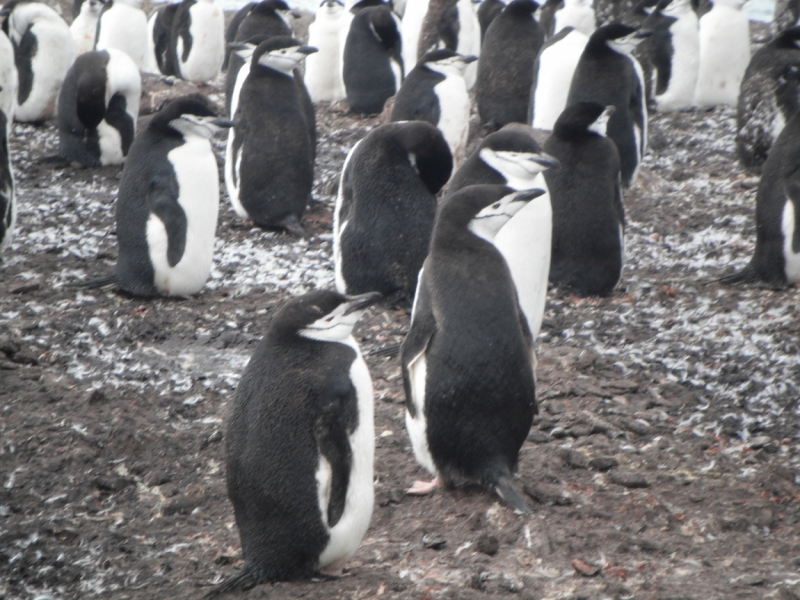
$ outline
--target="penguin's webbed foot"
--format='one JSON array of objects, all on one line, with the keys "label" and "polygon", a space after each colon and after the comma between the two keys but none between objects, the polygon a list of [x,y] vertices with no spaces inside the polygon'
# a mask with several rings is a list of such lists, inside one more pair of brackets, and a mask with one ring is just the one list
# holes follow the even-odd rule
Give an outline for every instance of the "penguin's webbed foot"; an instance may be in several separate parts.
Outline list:
[{"label": "penguin's webbed foot", "polygon": [[419,495],[417,496],[427,495],[431,493],[440,485],[441,481],[439,476],[436,476],[432,481],[428,482],[417,480],[414,481],[411,487],[405,492],[409,495]]}]

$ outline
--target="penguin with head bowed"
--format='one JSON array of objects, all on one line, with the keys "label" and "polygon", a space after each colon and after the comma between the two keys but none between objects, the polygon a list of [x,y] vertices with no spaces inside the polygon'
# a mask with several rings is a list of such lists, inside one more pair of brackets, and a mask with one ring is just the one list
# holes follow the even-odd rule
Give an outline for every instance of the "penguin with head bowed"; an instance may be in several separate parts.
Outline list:
[{"label": "penguin with head bowed", "polygon": [[536,410],[533,339],[518,303],[515,287],[506,262],[493,243],[498,231],[532,199],[541,194],[542,190],[515,191],[506,186],[470,186],[445,199],[438,213],[429,254],[420,273],[409,332],[400,349],[406,397],[406,425],[416,460],[436,478],[431,483],[415,482],[409,494],[426,494],[441,482],[451,485],[477,483],[498,494],[515,509],[527,514],[530,510],[510,479],[517,465],[519,451],[529,431]]},{"label": "penguin with head bowed", "polygon": [[743,270],[722,279],[722,283],[754,283],[777,289],[800,282],[800,111],[796,111],[779,135],[764,164],[756,198],[756,240],[753,258]]},{"label": "penguin with head bowed", "polygon": [[17,98],[14,118],[21,122],[42,122],[55,116],[57,99],[62,84],[75,55],[74,44],[68,24],[51,8],[44,3],[12,0],[4,5],[2,13],[5,17],[2,28],[12,43],[14,50],[14,61],[18,74]]},{"label": "penguin with head bowed", "polygon": [[220,74],[225,52],[225,44],[224,39],[225,27],[223,10],[215,0],[182,0],[176,10],[172,26],[171,39],[171,50],[174,54],[176,74],[184,80],[199,83],[212,81]]},{"label": "penguin with head bowed", "polygon": [[114,48],[121,50],[131,57],[139,70],[144,69],[148,48],[148,27],[147,18],[142,8],[144,0],[106,0],[98,22],[97,38],[95,49],[99,50]]},{"label": "penguin with head bowed", "polygon": [[75,45],[75,54],[79,55],[94,49],[96,38],[98,20],[103,7],[103,0],[75,0],[73,7],[73,19],[70,29]]},{"label": "penguin with head bowed", "polygon": [[410,72],[403,82],[396,96],[391,117],[391,121],[426,121],[438,127],[450,148],[456,167],[463,161],[469,131],[470,101],[464,76],[467,66],[478,59],[473,56],[465,57],[449,50],[437,50],[427,54]]},{"label": "penguin with head bowed", "polygon": [[452,167],[452,160],[446,141],[435,127],[423,121],[409,121],[382,125],[373,130],[353,147],[344,164],[334,215],[334,259],[336,287],[342,293],[362,293],[367,290],[380,291],[391,304],[410,309],[417,283],[418,274],[427,253],[436,213],[436,195],[449,178]]},{"label": "penguin with head bowed", "polygon": [[597,29],[590,37],[574,73],[566,105],[584,101],[595,102],[603,106],[614,105],[616,109],[609,120],[607,134],[616,144],[620,154],[622,182],[627,188],[635,179],[647,145],[647,114],[643,76],[640,64],[631,53],[641,41],[653,33],[648,30],[641,30],[619,23],[613,23]]},{"label": "penguin with head bowed", "polygon": [[16,208],[15,204],[14,179],[8,142],[13,121],[17,90],[17,73],[14,63],[14,49],[8,37],[0,32],[0,253],[10,243],[16,219]]},{"label": "penguin with head bowed", "polygon": [[351,22],[344,49],[343,64],[343,79],[350,110],[355,113],[368,114],[376,114],[382,112],[386,100],[395,94],[399,88],[404,76],[404,67],[398,19],[388,6],[380,5],[365,8],[357,12]]},{"label": "penguin with head bowed", "polygon": [[737,108],[737,128],[736,141],[737,153],[743,167],[750,171],[759,172],[775,140],[791,117],[800,107],[800,96],[797,91],[797,71],[800,67],[800,25],[785,30],[759,49],[751,58],[742,81]]},{"label": "penguin with head bowed", "polygon": [[310,199],[314,173],[315,140],[312,136],[307,94],[300,78],[294,72],[299,63],[317,49],[301,45],[295,38],[279,36],[270,38],[260,43],[251,56],[249,73],[242,84],[234,117],[235,124],[226,155],[225,179],[232,205],[239,216],[250,219],[260,227],[283,229],[297,235],[304,235],[299,221]]},{"label": "penguin with head bowed", "polygon": [[507,3],[502,0],[482,0],[478,8],[476,14],[478,19],[480,30],[481,42],[481,46],[485,38],[486,31],[495,18],[500,14],[505,7]]},{"label": "penguin with head bowed", "polygon": [[227,487],[240,535],[244,564],[242,571],[206,597],[242,586],[307,577],[328,566],[337,567],[353,557],[368,527],[374,503],[373,480],[374,432],[372,384],[368,369],[351,331],[364,310],[380,298],[377,292],[353,297],[327,291],[317,291],[289,300],[274,316],[266,334],[255,350],[237,388],[227,422]]},{"label": "penguin with head bowed", "polygon": [[154,115],[145,128],[134,140],[123,168],[116,209],[117,235],[119,247],[118,260],[114,277],[120,289],[136,296],[175,295],[190,295],[199,292],[210,274],[219,203],[219,185],[216,160],[210,142],[212,134],[232,125],[229,121],[218,119],[207,103],[191,97],[172,101]]},{"label": "penguin with head bowed", "polygon": [[65,160],[85,166],[103,166],[115,164],[122,164],[134,139],[141,94],[141,76],[132,59],[121,50],[111,49],[87,52],[79,56],[67,74],[59,96],[58,109],[59,137],[59,153]]},{"label": "penguin with head bowed", "polygon": [[513,0],[492,23],[487,31],[478,62],[476,86],[476,99],[481,122],[497,128],[512,122],[525,123],[528,115],[534,62],[544,42],[544,31],[532,15],[539,5],[533,0]]},{"label": "penguin with head bowed", "polygon": [[[473,56],[477,58],[480,54],[481,46],[480,27],[473,0],[459,0],[454,4],[446,9],[437,23],[438,39],[438,47],[456,52],[464,56]],[[473,88],[477,75],[477,63],[471,63],[465,68],[464,77],[468,90]]]},{"label": "penguin with head bowed", "polygon": [[309,25],[309,45],[318,48],[319,52],[306,58],[304,81],[313,102],[338,102],[346,97],[342,75],[342,66],[341,29],[346,13],[343,0],[322,0],[316,14],[315,20]]},{"label": "penguin with head bowed", "polygon": [[545,143],[545,150],[558,159],[561,168],[545,172],[549,190],[553,214],[552,252],[549,279],[561,290],[581,296],[609,296],[621,276],[624,250],[624,230],[625,220],[621,191],[619,155],[616,146],[606,135],[607,122],[616,108],[589,102],[580,102],[568,106],[557,120],[552,134]]},{"label": "penguin with head bowed", "polygon": [[147,50],[143,72],[167,75],[176,75],[175,55],[170,46],[172,39],[173,22],[177,11],[180,6],[180,2],[172,2],[159,8],[153,13],[148,21],[148,33]]}]

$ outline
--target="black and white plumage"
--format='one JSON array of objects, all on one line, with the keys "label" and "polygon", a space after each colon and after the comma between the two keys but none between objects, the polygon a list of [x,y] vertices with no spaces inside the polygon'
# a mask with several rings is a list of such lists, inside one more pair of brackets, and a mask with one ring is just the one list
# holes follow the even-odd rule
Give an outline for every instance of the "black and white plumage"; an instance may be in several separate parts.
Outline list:
[{"label": "black and white plumage", "polygon": [[775,4],[771,26],[771,34],[776,35],[789,28],[800,25],[800,0],[777,0]]},{"label": "black and white plumage", "polygon": [[[457,2],[445,10],[437,24],[439,41],[437,47],[453,51],[465,56],[480,56],[482,42],[479,21],[472,0],[457,0]],[[472,89],[475,83],[477,75],[477,64],[468,64],[463,75],[468,89]]]},{"label": "black and white plumage", "polygon": [[376,128],[354,146],[344,163],[334,215],[334,259],[337,290],[343,293],[361,293],[372,290],[381,292],[391,303],[410,308],[416,288],[418,274],[427,253],[436,213],[436,195],[451,175],[452,159],[446,141],[435,127],[421,120],[386,124]]},{"label": "black and white plumage", "polygon": [[744,168],[757,172],[763,164],[774,141],[790,118],[800,107],[800,96],[798,96],[796,72],[800,69],[800,25],[785,30],[757,51],[751,58],[742,81],[737,110],[737,130],[736,139],[737,153]]},{"label": "black and white plumage", "polygon": [[258,45],[251,56],[248,74],[242,83],[234,114],[235,126],[230,134],[226,152],[225,181],[233,207],[239,216],[251,219],[257,226],[284,229],[297,235],[304,234],[299,221],[310,200],[313,182],[315,149],[315,126],[312,107],[301,78],[293,72],[302,59],[317,50],[288,37],[280,36],[270,38]]},{"label": "black and white plumage", "polygon": [[225,32],[225,56],[222,69],[227,70],[231,53],[230,44],[235,41],[237,31],[240,25],[252,9],[256,4],[256,2],[248,2],[238,10],[230,21]]},{"label": "black and white plumage", "polygon": [[67,74],[59,96],[58,109],[59,137],[59,154],[69,162],[76,162],[84,166],[99,166],[122,164],[134,139],[141,95],[141,78],[134,62],[127,54],[119,50],[111,49],[87,52],[79,56]]},{"label": "black and white plumage", "polygon": [[231,126],[231,122],[218,119],[205,103],[193,98],[182,98],[171,102],[152,117],[147,126],[134,140],[123,168],[116,211],[119,250],[115,278],[120,289],[134,295],[144,296],[165,295],[188,295],[198,293],[210,274],[219,204],[219,185],[216,161],[209,138],[223,128]]},{"label": "black and white plumage", "polygon": [[528,115],[534,62],[545,40],[544,31],[532,15],[539,5],[532,0],[513,0],[491,24],[486,33],[478,62],[477,77],[475,87],[478,110],[482,123],[490,124],[496,129],[511,122],[526,123]]},{"label": "black and white plumage", "polygon": [[608,123],[608,135],[616,144],[620,154],[622,181],[627,188],[635,179],[647,145],[647,115],[643,75],[641,67],[631,53],[641,41],[650,35],[649,30],[638,31],[634,28],[620,23],[613,23],[599,28],[590,38],[575,70],[566,105],[582,101],[595,102],[604,106],[613,105],[617,108]]},{"label": "black and white plumage", "polygon": [[148,36],[147,49],[143,71],[150,73],[159,73],[165,75],[176,75],[175,54],[170,48],[172,37],[172,25],[177,11],[180,6],[180,2],[173,2],[159,8],[153,13],[148,21]]},{"label": "black and white plumage", "polygon": [[742,271],[722,279],[722,283],[760,283],[773,288],[783,288],[788,284],[800,282],[800,111],[797,111],[778,136],[764,164],[756,198],[756,240],[753,258]]},{"label": "black and white plumage", "polygon": [[17,72],[14,63],[14,49],[6,34],[0,33],[0,252],[10,244],[16,220],[16,215],[14,179],[8,141],[14,117],[14,112],[16,101],[18,80]]},{"label": "black and white plumage", "polygon": [[70,29],[75,45],[75,54],[79,55],[94,49],[96,38],[98,20],[103,7],[103,0],[76,0],[73,6],[73,19]]},{"label": "black and white plumage", "polygon": [[19,2],[13,0],[4,5],[3,12],[8,13],[3,25],[3,30],[8,36],[14,46],[14,59],[18,74],[18,85],[17,104],[14,115],[15,120],[23,122],[40,122],[55,116],[57,99],[62,84],[75,55],[74,42],[68,25],[51,7],[39,2]]},{"label": "black and white plumage", "polygon": [[482,0],[480,3],[476,13],[479,23],[481,39],[481,45],[485,37],[486,32],[493,21],[502,11],[505,7],[507,3],[502,0]]},{"label": "black and white plumage", "polygon": [[465,57],[449,50],[437,50],[427,54],[408,74],[397,93],[391,116],[391,121],[406,121],[417,120],[426,121],[438,127],[448,144],[456,165],[463,161],[469,130],[469,118],[471,105],[464,75],[468,65],[478,59],[473,56]]},{"label": "black and white plumage", "polygon": [[563,6],[561,6],[554,12],[554,22],[553,35],[557,34],[565,28],[570,27],[582,33],[588,37],[593,33],[596,28],[596,18],[595,11],[593,7],[593,0],[563,0]]},{"label": "black and white plumage", "polygon": [[624,254],[624,231],[625,219],[621,191],[619,155],[615,143],[606,137],[606,125],[615,107],[604,107],[596,103],[580,102],[568,106],[556,122],[553,133],[544,144],[545,150],[559,160],[560,168],[545,172],[553,213],[553,234],[549,280],[562,290],[581,296],[609,296],[620,278]]},{"label": "black and white plumage", "polygon": [[95,49],[100,50],[111,48],[115,48],[127,53],[141,71],[145,66],[148,49],[148,25],[147,18],[143,10],[143,0],[106,0],[99,19],[96,44]]},{"label": "black and white plumage", "polygon": [[225,27],[223,9],[213,0],[183,0],[177,9],[173,20],[171,36],[171,50],[174,54],[176,75],[185,80],[199,83],[212,81],[220,74],[225,52]]},{"label": "black and white plumage", "polygon": [[371,6],[361,10],[353,17],[344,47],[343,66],[343,79],[350,110],[356,113],[369,114],[376,114],[381,112],[387,99],[394,95],[400,87],[404,74],[402,47],[398,19],[387,6]]},{"label": "black and white plumage", "polygon": [[496,232],[532,198],[541,193],[541,189],[518,192],[503,186],[470,186],[447,198],[440,208],[428,256],[420,275],[409,332],[402,345],[401,352],[406,398],[406,424],[415,457],[436,479],[430,484],[415,483],[409,493],[426,493],[441,480],[448,484],[476,483],[500,494],[515,510],[531,512],[511,481],[511,475],[516,468],[519,450],[529,431],[536,410],[533,341],[518,302],[509,269],[493,242]]},{"label": "black and white plumage", "polygon": [[374,293],[349,298],[330,291],[315,291],[289,301],[274,316],[267,332],[253,354],[235,393],[227,425],[227,488],[234,510],[245,562],[242,572],[215,590],[212,596],[245,583],[252,584],[309,577],[328,565],[341,565],[354,555],[368,527],[374,503],[373,482],[374,431],[372,382],[367,367],[351,331],[363,311],[381,296]]},{"label": "black and white plumage", "polygon": [[407,71],[414,67],[421,57],[419,52],[420,40],[425,23],[431,4],[431,0],[407,0],[402,20],[400,24],[400,32],[402,40],[402,59]]},{"label": "black and white plumage", "polygon": [[308,57],[305,64],[304,81],[313,102],[327,101],[334,102],[344,99],[346,95],[342,75],[343,37],[341,31],[346,18],[344,3],[340,0],[322,0],[316,13],[315,20],[309,26],[309,45],[318,48],[318,52]]}]

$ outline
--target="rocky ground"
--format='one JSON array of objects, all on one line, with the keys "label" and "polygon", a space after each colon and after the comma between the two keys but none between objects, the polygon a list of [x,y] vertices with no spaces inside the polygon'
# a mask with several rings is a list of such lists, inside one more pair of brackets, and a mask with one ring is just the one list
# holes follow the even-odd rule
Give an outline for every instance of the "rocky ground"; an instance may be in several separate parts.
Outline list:
[{"label": "rocky ground", "polygon": [[[376,421],[375,512],[360,550],[340,579],[264,585],[231,598],[484,598],[516,595],[529,599],[604,598],[800,598],[800,328],[797,287],[778,292],[749,287],[722,287],[713,280],[746,264],[753,247],[756,180],[742,175],[734,157],[732,109],[652,117],[650,150],[638,182],[627,193],[626,263],[620,286],[608,300],[582,300],[550,294],[538,344],[540,413],[521,452],[518,486],[526,491],[535,514],[525,520],[480,489],[442,490],[427,498],[403,494],[413,479],[425,475],[415,463],[404,426],[402,381],[397,358],[367,356],[375,388]],[[0,259],[0,599],[198,598],[242,566],[238,536],[223,480],[226,407],[249,356],[277,308],[290,296],[332,284],[331,217],[339,170],[348,149],[379,121],[352,117],[325,105],[318,107],[319,143],[314,203],[303,220],[310,237],[302,240],[253,228],[236,218],[223,193],[212,276],[200,295],[186,299],[141,300],[105,290],[79,290],[66,284],[105,275],[116,263],[114,204],[120,168],[80,169],[39,161],[57,150],[56,128],[15,125],[11,140],[20,213],[14,240]],[[375,307],[355,331],[366,353],[401,341],[409,322],[404,313]]]}]

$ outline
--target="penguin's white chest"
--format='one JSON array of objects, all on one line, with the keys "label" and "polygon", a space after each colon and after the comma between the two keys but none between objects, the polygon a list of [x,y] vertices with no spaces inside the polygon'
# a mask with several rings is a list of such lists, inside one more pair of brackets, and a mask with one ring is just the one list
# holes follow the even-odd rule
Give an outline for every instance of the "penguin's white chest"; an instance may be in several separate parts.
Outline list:
[{"label": "penguin's white chest", "polygon": [[469,129],[470,103],[466,83],[463,77],[456,75],[448,75],[445,80],[434,86],[433,91],[439,100],[440,114],[438,127],[449,146],[456,165],[460,165],[465,153]]},{"label": "penguin's white chest", "polygon": [[569,26],[573,27],[578,31],[589,37],[595,30],[595,10],[590,6],[567,4],[566,6],[555,13],[555,18],[554,35],[563,29]]},{"label": "penguin's white chest", "polygon": [[98,50],[110,48],[116,48],[128,54],[133,60],[139,70],[143,69],[147,45],[147,19],[143,11],[131,6],[116,2],[113,7],[103,14],[101,18],[99,35],[96,46]]},{"label": "penguin's white chest", "polygon": [[318,52],[308,56],[305,61],[305,68],[304,81],[313,102],[327,101],[335,102],[345,98],[345,91],[342,76],[340,38],[340,25],[343,20],[342,14],[330,15],[318,10],[316,21],[309,26],[309,45],[317,48]]},{"label": "penguin's white chest", "polygon": [[344,201],[345,175],[350,162],[362,140],[359,140],[353,147],[348,154],[343,165],[340,179],[340,183],[336,203],[334,208],[333,225],[333,232],[334,236],[333,245],[333,249],[335,276],[335,283],[337,291],[343,294],[347,293],[347,286],[344,278],[342,265],[343,261],[341,251],[341,240],[348,223],[347,219],[343,219],[342,212]]},{"label": "penguin's white chest", "polygon": [[192,136],[182,145],[168,153],[167,158],[173,167],[179,188],[178,202],[186,217],[185,251],[175,266],[170,266],[167,258],[168,240],[165,225],[155,214],[151,214],[147,223],[147,240],[154,271],[155,286],[161,294],[176,295],[187,295],[196,293],[202,288],[210,273],[219,205],[219,184],[216,163],[209,140]]},{"label": "penguin's white chest", "polygon": [[[480,25],[475,11],[472,6],[478,6],[471,0],[457,0],[459,24],[458,41],[456,51],[463,56],[480,56],[481,46]],[[468,90],[472,89],[475,83],[477,75],[477,60],[467,66],[464,76],[465,82]],[[410,71],[412,66],[406,65],[406,72]]]},{"label": "penguin's white chest", "polygon": [[192,40],[192,45],[186,61],[182,61],[183,51],[183,40],[179,36],[176,45],[180,71],[182,78],[194,82],[209,82],[219,75],[224,58],[225,47],[224,34],[224,17],[222,9],[213,2],[199,1],[190,8],[191,22],[189,33]]},{"label": "penguin's white chest", "polygon": [[749,23],[747,16],[739,10],[723,5],[716,5],[699,20],[699,68],[695,96],[695,104],[703,108],[721,105],[736,106],[741,84],[750,56]]},{"label": "penguin's white chest", "polygon": [[84,9],[73,22],[70,28],[75,45],[75,54],[79,55],[90,51],[94,48],[97,26],[99,15]]},{"label": "penguin's white chest", "polygon": [[789,283],[793,283],[800,282],[800,251],[795,252],[792,246],[792,242],[795,234],[796,221],[795,206],[793,200],[787,199],[782,216],[783,250],[785,261],[785,272],[786,278]]},{"label": "penguin's white chest", "polygon": [[408,0],[406,6],[401,26],[402,46],[402,56],[405,69],[408,73],[419,61],[417,56],[419,41],[424,20],[427,14],[429,5],[429,0]]},{"label": "penguin's white chest", "polygon": [[[235,128],[229,128],[225,155],[224,176],[227,192],[233,208],[237,215],[242,218],[247,218],[248,214],[241,202],[239,196],[239,180],[242,157],[241,147],[238,152],[234,152]],[[231,100],[231,118],[234,118],[238,109],[240,92],[246,79],[250,72],[251,65],[247,61],[238,72]]]},{"label": "penguin's white chest", "polygon": [[538,58],[538,73],[534,91],[532,124],[534,128],[551,131],[558,117],[565,108],[573,75],[579,60],[589,39],[579,31],[572,31],[561,41],[545,49]]},{"label": "penguin's white chest", "polygon": [[426,400],[425,393],[426,389],[427,367],[425,352],[423,351],[420,355],[409,362],[408,367],[409,381],[411,389],[412,399],[416,412],[414,418],[407,409],[405,415],[406,426],[416,460],[421,465],[433,475],[438,475],[430,450],[427,435],[427,423],[425,413]]},{"label": "penguin's white chest", "polygon": [[663,94],[656,96],[658,110],[664,112],[683,110],[690,108],[693,104],[695,90],[698,76],[699,62],[699,44],[698,21],[695,12],[691,11],[680,17],[670,28],[673,51],[671,63],[671,74],[667,89]]},{"label": "penguin's white chest", "polygon": [[636,181],[641,163],[647,146],[648,132],[648,115],[646,103],[644,79],[644,74],[641,66],[638,60],[632,56],[629,56],[635,73],[641,87],[641,101],[639,109],[642,116],[642,124],[641,128],[635,121],[633,126],[636,145],[636,166],[631,178],[631,184]]}]

